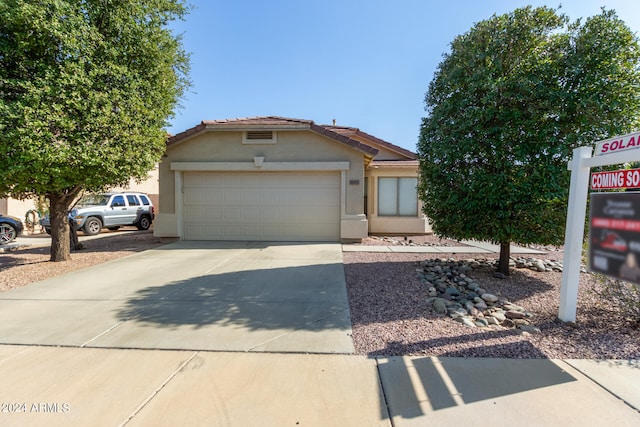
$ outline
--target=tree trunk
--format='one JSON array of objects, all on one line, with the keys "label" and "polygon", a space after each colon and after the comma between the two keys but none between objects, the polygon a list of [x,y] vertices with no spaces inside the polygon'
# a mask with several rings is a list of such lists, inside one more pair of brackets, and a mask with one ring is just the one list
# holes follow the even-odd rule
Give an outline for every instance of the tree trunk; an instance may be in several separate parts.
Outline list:
[{"label": "tree trunk", "polygon": [[510,242],[501,242],[500,247],[500,255],[498,267],[497,271],[505,275],[509,275],[510,248]]},{"label": "tree trunk", "polygon": [[56,194],[49,194],[50,206],[51,238],[52,238],[51,249],[51,254],[50,261],[55,262],[67,261],[71,259],[70,252],[70,240],[68,214],[69,207],[67,201],[67,196]]}]

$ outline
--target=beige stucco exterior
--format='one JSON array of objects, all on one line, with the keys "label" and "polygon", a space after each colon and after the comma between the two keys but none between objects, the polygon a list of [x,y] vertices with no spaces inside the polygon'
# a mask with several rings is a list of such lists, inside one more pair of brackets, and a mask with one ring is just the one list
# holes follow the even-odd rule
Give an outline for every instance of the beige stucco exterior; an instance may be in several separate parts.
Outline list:
[{"label": "beige stucco exterior", "polygon": [[159,206],[159,164],[154,169],[149,172],[146,180],[138,182],[132,179],[126,187],[114,187],[109,191],[131,191],[144,193],[148,195],[154,206]]},{"label": "beige stucco exterior", "polygon": [[[295,177],[305,173],[336,174],[339,178],[339,239],[346,241],[360,240],[370,234],[426,234],[432,232],[428,220],[422,213],[422,204],[419,200],[415,216],[385,216],[378,213],[379,190],[378,179],[382,177],[418,178],[418,162],[414,153],[353,128],[326,125],[319,126],[310,121],[275,117],[264,117],[205,122],[170,139],[164,156],[156,169],[150,172],[147,180],[141,183],[131,182],[128,187],[112,189],[138,191],[148,194],[156,207],[156,218],[153,225],[155,235],[162,237],[184,237],[185,209],[184,181],[186,174],[195,173],[282,174]],[[0,213],[16,216],[23,219],[27,211],[36,207],[33,200],[22,201],[10,199],[0,199]],[[272,141],[249,141],[246,131],[271,130],[274,136]]]},{"label": "beige stucco exterior", "polygon": [[[220,197],[230,191],[224,187],[215,187],[215,180],[224,178],[237,185],[228,173],[237,173],[238,181],[249,181],[247,175],[277,173],[287,177],[311,173],[339,174],[339,239],[346,241],[359,240],[371,233],[383,234],[423,234],[432,232],[419,201],[415,216],[384,216],[378,214],[378,181],[379,177],[418,178],[418,162],[414,153],[353,128],[336,126],[316,125],[311,121],[276,117],[249,118],[213,121],[206,121],[169,139],[166,152],[159,166],[159,187],[160,201],[154,226],[156,236],[185,238],[196,226],[206,234],[215,229],[233,228],[236,224],[205,219],[205,215],[214,216],[219,205],[213,202],[203,207],[184,200],[193,197],[193,191],[186,182],[192,181],[194,174],[209,174],[211,186],[199,194]],[[271,139],[256,141],[248,138],[248,132],[269,132],[273,132]],[[197,224],[192,220],[197,210],[199,218]],[[254,183],[247,191],[257,191]],[[261,210],[263,205],[256,205],[256,210]],[[251,225],[266,223],[256,221]]]},{"label": "beige stucco exterior", "polygon": [[417,178],[418,174],[417,167],[413,166],[408,167],[376,166],[374,164],[367,171],[367,192],[368,196],[367,201],[367,216],[369,223],[369,232],[372,234],[428,234],[432,232],[428,219],[422,213],[422,202],[418,199],[417,216],[380,216],[378,213],[378,178],[383,177],[406,177]]},{"label": "beige stucco exterior", "polygon": [[12,198],[6,198],[4,199],[0,199],[0,214],[12,216],[17,217],[24,221],[26,215],[28,211],[36,209],[36,203],[34,199],[19,200]]},{"label": "beige stucco exterior", "polygon": [[418,162],[414,159],[408,159],[406,151],[389,144],[380,143],[376,138],[372,138],[368,135],[357,135],[353,137],[376,148],[380,151],[365,171],[367,186],[367,217],[370,234],[430,234],[432,230],[427,217],[423,214],[422,203],[418,197],[417,216],[382,216],[378,214],[378,198],[379,194],[378,178],[382,177],[411,178],[418,178]]},{"label": "beige stucco exterior", "polygon": [[292,174],[314,171],[333,171],[340,174],[340,238],[344,240],[361,239],[368,234],[368,226],[364,211],[364,177],[365,155],[354,148],[308,130],[290,130],[284,129],[275,131],[276,143],[244,143],[244,130],[222,130],[212,129],[206,130],[169,147],[160,165],[160,191],[161,197],[158,214],[154,226],[155,234],[162,237],[183,237],[181,226],[183,219],[182,192],[181,188],[184,174],[193,171],[225,172],[234,171],[241,173],[287,172]]}]

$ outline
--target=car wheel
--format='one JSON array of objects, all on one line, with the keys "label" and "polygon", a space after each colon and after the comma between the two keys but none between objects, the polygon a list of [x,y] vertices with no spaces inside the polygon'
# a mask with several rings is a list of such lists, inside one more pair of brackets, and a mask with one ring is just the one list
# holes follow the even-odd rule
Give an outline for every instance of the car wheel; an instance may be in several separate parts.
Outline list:
[{"label": "car wheel", "polygon": [[120,229],[120,226],[114,226],[112,227],[108,227],[108,230],[112,231],[116,231]]},{"label": "car wheel", "polygon": [[6,244],[12,241],[16,238],[17,234],[15,228],[9,224],[0,224],[0,244]]},{"label": "car wheel", "polygon": [[142,216],[136,226],[139,230],[147,230],[149,229],[151,225],[151,221],[149,217],[145,215],[146,216]]},{"label": "car wheel", "polygon": [[89,217],[86,221],[83,227],[83,230],[85,234],[90,235],[96,235],[100,232],[102,228],[102,224],[99,218],[93,217]]}]

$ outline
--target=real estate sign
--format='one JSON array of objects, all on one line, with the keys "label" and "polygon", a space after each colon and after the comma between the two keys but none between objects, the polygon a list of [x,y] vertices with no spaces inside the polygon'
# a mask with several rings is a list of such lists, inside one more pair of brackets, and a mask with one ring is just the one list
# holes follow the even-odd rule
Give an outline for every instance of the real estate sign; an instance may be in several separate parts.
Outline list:
[{"label": "real estate sign", "polygon": [[[582,146],[574,149],[572,158],[568,165],[571,175],[565,239],[565,249],[558,318],[564,321],[576,321],[576,314],[581,260],[583,255],[583,244],[585,217],[590,183],[594,189],[612,189],[633,188],[636,175],[640,184],[640,174],[632,170],[630,176],[624,171],[614,171],[610,174],[591,174],[591,168],[640,162],[640,131],[629,134],[610,138],[596,143],[595,154],[590,146]],[[640,193],[592,193],[591,200],[589,263],[592,270],[638,284],[640,274],[634,278],[636,268],[634,259],[640,256]],[[626,184],[630,179],[631,185]]]},{"label": "real estate sign", "polygon": [[640,193],[591,193],[589,248],[589,266],[591,271],[633,283],[640,284]]},{"label": "real estate sign", "polygon": [[610,189],[633,188],[640,188],[640,169],[624,169],[626,170],[621,170],[597,172],[592,172],[590,182],[591,189],[595,190]]},{"label": "real estate sign", "polygon": [[595,155],[609,154],[635,148],[640,148],[640,131],[635,133],[616,137],[601,141],[596,144]]}]

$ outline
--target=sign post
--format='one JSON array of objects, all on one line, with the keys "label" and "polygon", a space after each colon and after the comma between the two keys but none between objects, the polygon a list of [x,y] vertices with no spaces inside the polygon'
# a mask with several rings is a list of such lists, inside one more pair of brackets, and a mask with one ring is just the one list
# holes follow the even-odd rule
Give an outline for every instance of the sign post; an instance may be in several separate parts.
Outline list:
[{"label": "sign post", "polygon": [[582,244],[584,236],[584,227],[588,193],[590,168],[584,164],[587,159],[591,158],[592,147],[578,147],[573,152],[573,158],[569,166],[571,170],[571,177],[567,218],[566,221],[564,255],[558,319],[565,321],[575,321],[577,308],[577,300],[582,250]]},{"label": "sign post", "polygon": [[589,183],[590,169],[594,167],[620,164],[640,161],[640,149],[635,149],[640,147],[640,132],[617,137],[601,141],[596,144],[596,157],[591,157],[592,147],[578,147],[573,152],[573,159],[568,163],[568,167],[571,171],[571,178],[565,236],[565,249],[558,316],[560,320],[567,322],[574,322],[576,318],[579,277],[582,254],[582,245],[584,237],[584,229]]}]

